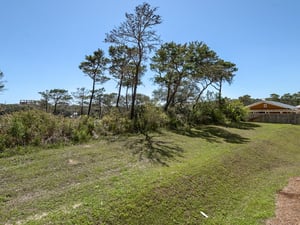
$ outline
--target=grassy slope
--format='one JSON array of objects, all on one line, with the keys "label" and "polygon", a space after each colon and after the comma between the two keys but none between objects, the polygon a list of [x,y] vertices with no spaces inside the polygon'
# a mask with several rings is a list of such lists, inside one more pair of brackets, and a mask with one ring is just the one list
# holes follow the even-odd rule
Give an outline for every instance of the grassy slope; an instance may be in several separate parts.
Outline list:
[{"label": "grassy slope", "polygon": [[[152,152],[146,151],[139,138],[134,137],[111,141],[103,141],[84,146],[75,146],[62,149],[51,149],[26,155],[0,159],[0,224],[12,224],[18,222],[22,224],[263,224],[265,219],[273,216],[275,193],[286,184],[289,177],[299,175],[300,151],[300,126],[263,124],[258,127],[244,125],[244,129],[213,127],[206,127],[184,134],[165,132],[152,137]],[[205,219],[199,211],[205,212],[209,217]]]}]

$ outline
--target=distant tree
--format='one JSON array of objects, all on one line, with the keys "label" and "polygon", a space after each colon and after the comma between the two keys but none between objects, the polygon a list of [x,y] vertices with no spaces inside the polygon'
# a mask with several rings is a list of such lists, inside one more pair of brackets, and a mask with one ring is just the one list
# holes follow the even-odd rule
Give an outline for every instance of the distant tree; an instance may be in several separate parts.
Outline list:
[{"label": "distant tree", "polygon": [[293,104],[296,106],[300,105],[300,91],[298,92],[293,94]]},{"label": "distant tree", "polygon": [[41,102],[41,104],[45,106],[45,111],[48,112],[49,108],[50,93],[49,90],[45,90],[47,91],[39,92],[38,92],[41,96],[42,97]]},{"label": "distant tree", "polygon": [[296,105],[295,101],[294,100],[293,95],[289,93],[285,93],[287,94],[282,95],[279,101],[283,103],[292,105]]},{"label": "distant tree", "polygon": [[68,103],[72,98],[72,97],[69,93],[68,95],[68,91],[64,89],[51,89],[49,92],[49,100],[53,102],[54,108],[53,114],[57,114],[57,106],[61,104],[68,104]]},{"label": "distant tree", "polygon": [[77,104],[81,105],[80,106],[80,115],[83,115],[84,113],[84,105],[88,104],[87,103],[87,101],[86,101],[89,97],[89,93],[90,91],[84,87],[80,87],[82,88],[77,88],[76,92],[72,92],[73,97],[77,100]]},{"label": "distant tree", "polygon": [[150,103],[151,101],[150,97],[146,95],[139,93],[137,93],[136,105],[140,105]]},{"label": "distant tree", "polygon": [[4,81],[2,80],[4,76],[3,72],[1,70],[0,73],[0,91],[1,93],[4,89],[5,85],[4,86]]},{"label": "distant tree", "polygon": [[222,91],[223,83],[226,82],[229,84],[231,84],[235,75],[234,73],[238,70],[235,64],[221,59],[216,63],[215,68],[215,78],[216,82],[215,82],[211,85],[217,90],[218,94],[218,99],[219,105],[221,108],[222,102]]},{"label": "distant tree", "polygon": [[98,107],[98,114],[99,118],[102,118],[103,110],[102,108],[104,95],[105,89],[103,88],[98,88],[100,89],[96,89],[94,94],[95,96],[94,100],[96,104]]},{"label": "distant tree", "polygon": [[154,79],[154,82],[160,86],[160,91],[156,92],[156,98],[159,94],[163,94],[167,95],[161,99],[165,101],[164,108],[166,112],[170,106],[174,106],[178,103],[182,104],[187,103],[194,103],[194,107],[198,103],[203,93],[212,85],[221,93],[222,88],[222,84],[224,81],[231,82],[233,75],[231,72],[235,71],[234,65],[219,59],[216,53],[210,49],[207,45],[201,42],[193,42],[186,44],[177,44],[173,42],[163,44],[157,51],[155,55],[152,58],[151,69],[156,72]]},{"label": "distant tree", "polygon": [[249,95],[245,95],[241,96],[237,99],[245,106],[255,103],[257,100],[258,99],[254,99]]},{"label": "distant tree", "polygon": [[121,96],[121,91],[123,86],[126,86],[128,91],[128,88],[133,86],[132,83],[132,75],[134,72],[134,65],[132,61],[134,57],[134,55],[136,51],[133,49],[125,45],[121,45],[119,46],[110,46],[109,51],[111,65],[109,69],[114,79],[117,80],[118,84],[118,94],[117,99],[116,106],[118,109]]},{"label": "distant tree", "polygon": [[98,83],[102,84],[109,80],[109,78],[103,74],[106,69],[106,65],[108,64],[109,60],[104,56],[104,52],[100,49],[99,49],[92,54],[94,55],[88,55],[85,57],[85,61],[81,62],[79,66],[80,69],[87,75],[92,79],[92,86],[91,93],[87,115],[89,116],[91,112],[92,104],[93,101],[96,84]]},{"label": "distant tree", "polygon": [[219,59],[216,53],[208,47],[205,43],[196,41],[188,44],[188,61],[190,68],[190,79],[191,83],[190,86],[194,89],[195,95],[195,102],[194,107],[199,102],[204,93],[213,83],[218,82],[218,78],[216,75],[216,71],[215,67]]},{"label": "distant tree", "polygon": [[184,79],[188,79],[189,71],[190,66],[187,61],[188,50],[186,44],[183,45],[174,43],[175,42],[169,42],[171,43],[166,43],[161,46],[156,52],[156,53],[152,58],[151,69],[156,72],[154,79],[154,82],[159,85],[161,89],[162,89],[160,93],[166,93],[164,110],[167,111],[170,106],[174,106],[177,93]]},{"label": "distant tree", "polygon": [[126,45],[136,50],[136,56],[133,61],[135,69],[133,75],[133,88],[131,108],[130,118],[134,120],[135,111],[135,107],[137,91],[137,87],[139,83],[141,74],[142,74],[143,63],[147,58],[147,53],[151,52],[156,46],[160,41],[160,39],[153,27],[161,23],[162,21],[160,16],[156,14],[157,9],[156,7],[152,8],[148,3],[144,3],[135,7],[135,13],[125,13],[126,20],[119,27],[112,30],[106,35],[105,42],[111,43],[117,45]]},{"label": "distant tree", "polygon": [[280,95],[276,94],[277,93],[274,93],[270,94],[270,97],[265,99],[269,101],[274,101],[278,102],[282,101],[280,99]]}]

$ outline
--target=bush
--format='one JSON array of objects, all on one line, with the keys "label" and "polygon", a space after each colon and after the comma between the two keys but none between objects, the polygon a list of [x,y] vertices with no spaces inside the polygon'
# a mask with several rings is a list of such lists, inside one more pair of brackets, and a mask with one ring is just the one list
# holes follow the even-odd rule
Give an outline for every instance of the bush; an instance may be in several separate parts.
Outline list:
[{"label": "bush", "polygon": [[243,103],[238,100],[234,100],[230,101],[226,101],[223,110],[226,117],[232,122],[238,122],[245,121],[248,115],[248,110],[244,107]]},{"label": "bush", "polygon": [[186,106],[184,107],[180,106],[176,106],[176,107],[169,108],[168,113],[169,120],[168,123],[168,127],[171,129],[175,129],[175,130],[179,129],[183,129],[185,130],[190,128],[192,122],[191,117],[191,112],[192,114],[191,108],[190,106]]},{"label": "bush", "polygon": [[190,119],[192,124],[198,126],[196,125],[203,124],[222,124],[226,122],[226,118],[223,112],[219,107],[216,101],[208,101],[207,102],[203,102],[196,104],[193,108],[192,114]]},{"label": "bush", "polygon": [[120,113],[116,108],[115,110],[111,110],[111,112],[105,115],[98,123],[96,128],[98,133],[105,135],[112,134],[120,134],[124,133],[129,132],[132,130],[132,123],[127,114],[125,113]]},{"label": "bush", "polygon": [[94,119],[90,118],[92,117],[83,116],[79,119],[77,119],[77,123],[74,124],[73,132],[71,132],[72,137],[72,141],[76,143],[81,143],[86,142],[92,138],[94,130],[95,130]]},{"label": "bush", "polygon": [[136,112],[136,116],[134,122],[134,130],[141,133],[145,133],[153,131],[157,131],[160,127],[165,127],[168,121],[168,118],[161,108],[157,107],[152,104],[145,104],[137,107]]},{"label": "bush", "polygon": [[94,123],[94,119],[86,117],[84,117],[73,119],[60,116],[56,116],[39,110],[29,110],[25,111],[20,111],[0,116],[0,152],[2,152],[6,149],[10,148],[14,148],[22,146],[35,146],[72,143],[79,143],[87,141],[93,137],[93,133],[95,129]]}]

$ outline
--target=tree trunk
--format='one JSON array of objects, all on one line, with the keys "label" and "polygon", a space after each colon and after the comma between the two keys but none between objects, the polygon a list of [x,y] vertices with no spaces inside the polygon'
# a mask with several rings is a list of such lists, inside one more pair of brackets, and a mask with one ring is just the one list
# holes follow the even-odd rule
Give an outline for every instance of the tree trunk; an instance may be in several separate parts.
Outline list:
[{"label": "tree trunk", "polygon": [[223,107],[222,106],[222,83],[223,79],[221,77],[221,80],[219,82],[219,90],[218,94],[219,108]]},{"label": "tree trunk", "polygon": [[103,118],[102,117],[102,100],[100,96],[99,99],[99,103],[98,101],[99,105],[99,119]]},{"label": "tree trunk", "polygon": [[135,113],[135,107],[136,95],[137,91],[138,75],[138,70],[137,68],[137,73],[134,79],[135,79],[134,84],[132,96],[132,101],[131,110],[130,119],[134,119]]},{"label": "tree trunk", "polygon": [[89,106],[87,115],[89,118],[91,110],[92,106],[92,102],[94,97],[95,85],[96,80],[95,82],[95,75],[93,78],[93,85],[92,89],[91,94],[89,105]]},{"label": "tree trunk", "polygon": [[117,108],[119,108],[119,104],[121,92],[122,87],[123,83],[123,74],[120,79],[120,82],[118,91],[118,95],[116,105]]},{"label": "tree trunk", "polygon": [[179,79],[176,83],[174,89],[172,93],[170,93],[170,95],[168,99],[167,100],[164,110],[167,111],[169,106],[170,106],[172,102],[173,106],[175,103],[175,96],[177,92],[178,88],[179,87],[181,83],[181,79]]},{"label": "tree trunk", "polygon": [[81,102],[80,115],[83,115],[83,110],[84,100],[83,98]]},{"label": "tree trunk", "polygon": [[126,105],[127,112],[129,110],[128,99],[128,95],[129,85],[127,85],[126,90],[125,102],[127,103],[125,103]]},{"label": "tree trunk", "polygon": [[58,113],[57,112],[57,102],[55,102],[54,107],[53,115],[54,114]]}]

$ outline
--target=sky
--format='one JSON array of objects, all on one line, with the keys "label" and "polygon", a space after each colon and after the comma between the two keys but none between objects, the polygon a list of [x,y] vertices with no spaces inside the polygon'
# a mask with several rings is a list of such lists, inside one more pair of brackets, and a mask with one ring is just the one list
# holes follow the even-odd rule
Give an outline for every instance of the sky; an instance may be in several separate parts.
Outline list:
[{"label": "sky", "polygon": [[[92,80],[83,74],[78,67],[84,59],[85,55],[89,55],[99,48],[107,52],[109,44],[104,43],[105,34],[125,21],[125,13],[132,13],[137,5],[147,2],[154,7],[158,7],[157,13],[162,17],[163,23],[155,27],[163,42],[169,42],[184,43],[192,41],[203,41],[223,59],[235,63],[238,69],[232,84],[223,86],[223,95],[230,98],[236,98],[247,94],[254,98],[266,98],[273,93],[280,94],[300,92],[300,0],[164,0],[31,0],[0,0],[0,69],[4,74],[5,86],[6,90],[0,94],[0,103],[8,104],[17,103],[21,100],[38,100],[42,97],[37,92],[58,88],[67,89],[70,93],[81,87],[91,88]],[[150,95],[155,87],[151,79],[154,74],[149,68],[143,80],[144,84],[137,89],[139,93]],[[105,85],[107,93],[116,92],[116,83],[111,82]]]}]

